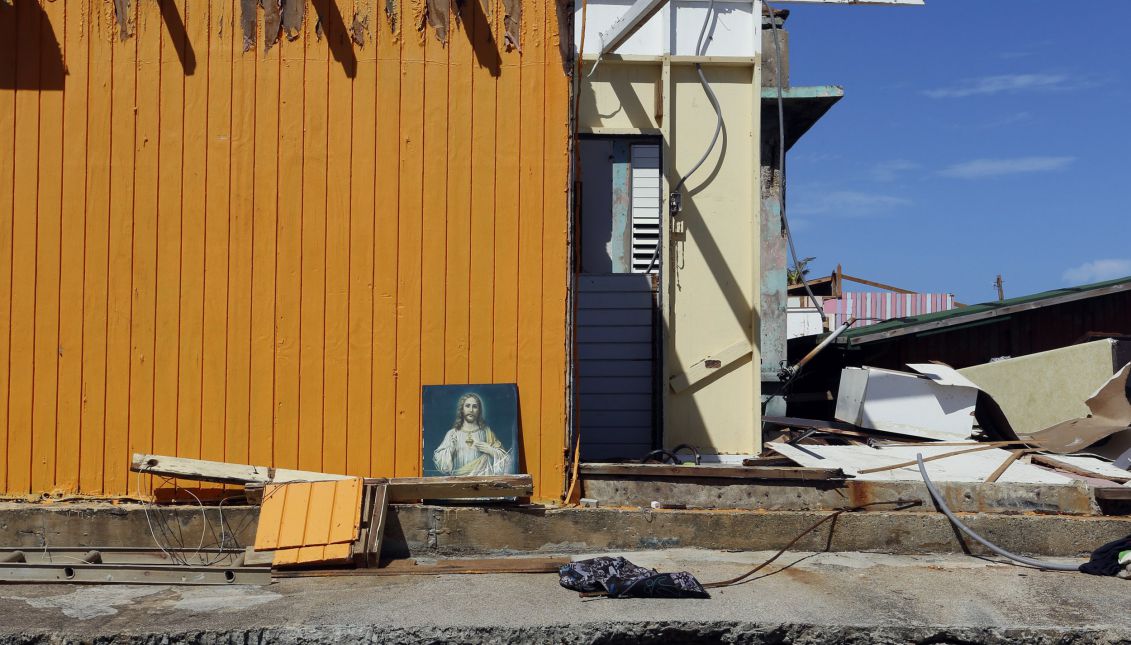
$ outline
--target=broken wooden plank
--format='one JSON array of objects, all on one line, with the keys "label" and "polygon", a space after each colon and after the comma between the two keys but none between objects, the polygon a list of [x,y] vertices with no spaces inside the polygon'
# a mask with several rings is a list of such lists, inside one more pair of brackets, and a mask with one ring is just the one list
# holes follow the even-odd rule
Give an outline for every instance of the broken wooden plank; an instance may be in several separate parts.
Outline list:
[{"label": "broken wooden plank", "polygon": [[598,464],[581,464],[580,469],[582,476],[626,476],[647,478],[652,477],[676,477],[780,480],[822,480],[843,479],[846,475],[839,469],[834,469],[781,466],[739,466],[689,465],[683,466],[663,464]]},{"label": "broken wooden plank", "polygon": [[527,474],[509,475],[462,477],[393,478],[388,480],[366,479],[367,484],[380,481],[387,481],[389,502],[394,503],[416,502],[425,499],[459,499],[489,497],[529,497],[533,492],[533,481],[531,476]]},{"label": "broken wooden plank", "polygon": [[996,482],[1012,464],[1022,457],[1029,450],[1025,449],[1017,449],[1010,452],[1009,456],[1005,459],[1001,465],[996,469],[986,478],[985,482],[988,483]]},{"label": "broken wooden plank", "polygon": [[293,470],[183,458],[169,456],[134,453],[130,471],[200,481],[234,484],[257,484],[347,480],[350,476],[334,474]]},{"label": "broken wooden plank", "polygon": [[[932,456],[924,457],[922,461],[927,462],[985,450],[994,449],[994,447],[986,445],[964,450],[952,451]],[[861,474],[866,474],[891,470],[911,466],[917,465],[918,460],[911,460],[881,467],[864,469],[857,471]]]},{"label": "broken wooden plank", "polygon": [[387,516],[389,499],[388,490],[388,484],[380,483],[371,487],[370,496],[371,515],[367,532],[364,552],[365,554],[364,562],[368,567],[377,564],[380,560],[380,555]]},{"label": "broken wooden plank", "polygon": [[1109,487],[1097,487],[1092,490],[1096,500],[1115,501],[1131,501],[1131,488],[1123,486],[1113,486]]},{"label": "broken wooden plank", "polygon": [[348,480],[324,482],[302,482],[268,485],[264,497],[255,544],[256,551],[319,546],[331,544],[352,544],[358,539],[361,508],[361,479],[355,478]]},{"label": "broken wooden plank", "polygon": [[1083,476],[1107,480],[1122,484],[1131,481],[1131,472],[1116,467],[1109,462],[1100,458],[1082,455],[1053,455],[1035,454],[1031,457],[1033,462]]},{"label": "broken wooden plank", "polygon": [[532,558],[498,558],[449,560],[423,564],[411,559],[386,561],[379,567],[336,570],[302,570],[278,572],[274,576],[281,578],[347,576],[445,575],[478,574],[555,573],[563,566],[572,562],[570,557],[534,557]]}]

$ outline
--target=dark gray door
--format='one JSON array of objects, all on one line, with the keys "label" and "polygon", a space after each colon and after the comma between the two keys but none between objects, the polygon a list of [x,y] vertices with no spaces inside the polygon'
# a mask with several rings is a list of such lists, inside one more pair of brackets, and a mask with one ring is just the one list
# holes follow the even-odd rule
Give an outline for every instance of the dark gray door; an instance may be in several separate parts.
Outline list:
[{"label": "dark gray door", "polygon": [[590,138],[581,142],[583,183],[581,201],[581,265],[576,288],[577,313],[575,323],[576,358],[575,393],[576,426],[581,433],[581,456],[582,460],[639,459],[656,447],[661,405],[657,385],[657,368],[659,364],[658,279],[659,262],[653,262],[659,238],[661,207],[659,145],[638,137]]}]

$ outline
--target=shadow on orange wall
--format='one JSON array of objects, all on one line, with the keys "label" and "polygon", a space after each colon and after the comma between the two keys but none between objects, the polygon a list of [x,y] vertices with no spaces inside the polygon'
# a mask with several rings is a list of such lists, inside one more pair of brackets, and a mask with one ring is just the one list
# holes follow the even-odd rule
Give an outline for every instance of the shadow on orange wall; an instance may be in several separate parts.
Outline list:
[{"label": "shadow on orange wall", "polygon": [[0,89],[59,91],[63,89],[66,70],[59,42],[46,14],[37,0],[16,0],[11,4],[0,1]]}]

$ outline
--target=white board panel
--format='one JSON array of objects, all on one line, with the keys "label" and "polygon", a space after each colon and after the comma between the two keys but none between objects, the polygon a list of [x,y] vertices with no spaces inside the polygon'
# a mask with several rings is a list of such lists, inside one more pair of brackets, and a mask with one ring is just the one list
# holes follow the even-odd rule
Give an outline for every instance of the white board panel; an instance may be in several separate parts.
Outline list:
[{"label": "white board panel", "polygon": [[[925,457],[966,449],[961,446],[891,446],[878,449],[867,446],[804,446],[805,450],[820,455],[823,459],[817,458],[793,446],[772,441],[766,446],[804,467],[827,468],[841,468],[845,473],[866,481],[922,481],[918,466],[911,466],[861,475],[859,471],[914,460],[919,452]],[[934,482],[982,482],[1010,457],[1010,451],[991,448],[950,457],[924,463],[929,476]],[[1073,485],[1072,479],[1027,463],[1015,462],[999,477],[998,482],[1053,484]],[[970,447],[977,447],[979,443],[971,442]]]},{"label": "white board panel", "polygon": [[[696,46],[708,9],[709,0],[673,0],[662,7],[614,51],[618,54],[658,56],[669,53],[676,55],[696,55]],[[715,0],[710,19],[703,55],[718,56],[755,56],[760,50],[760,25],[761,3],[754,0]],[[619,19],[627,14],[634,4],[633,0],[589,0],[586,13],[584,55],[597,55],[602,46],[602,34],[609,35]],[[575,4],[575,47],[580,46],[582,26],[581,2]]]},{"label": "white board panel", "polygon": [[755,22],[754,4],[750,2],[714,2],[704,39],[702,52],[696,50],[710,3],[706,0],[674,0],[671,4],[674,18],[669,50],[673,55],[738,56],[752,57],[758,52],[760,41],[760,24]]}]

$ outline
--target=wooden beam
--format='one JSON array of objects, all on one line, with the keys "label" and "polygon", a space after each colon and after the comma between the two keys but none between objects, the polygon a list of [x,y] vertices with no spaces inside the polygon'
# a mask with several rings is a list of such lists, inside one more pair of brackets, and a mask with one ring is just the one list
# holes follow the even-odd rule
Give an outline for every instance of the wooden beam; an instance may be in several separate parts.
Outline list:
[{"label": "wooden beam", "polygon": [[856,277],[841,273],[839,277],[841,279],[898,293],[905,294],[916,294],[917,292],[893,286]]},{"label": "wooden beam", "polygon": [[830,469],[795,467],[747,466],[734,466],[692,465],[682,466],[663,464],[594,464],[581,464],[580,469],[582,476],[624,476],[644,478],[663,477],[717,478],[754,480],[827,480],[844,479],[846,475],[839,469]]},{"label": "wooden beam", "polygon": [[1113,486],[1109,487],[1094,487],[1093,493],[1096,500],[1117,501],[1131,501],[1131,488],[1123,486]]},{"label": "wooden beam", "polygon": [[991,483],[996,482],[1006,471],[1010,466],[1024,455],[1029,450],[1025,449],[1017,449],[1010,452],[1008,456],[998,468],[986,478],[985,483]]},{"label": "wooden beam", "polygon": [[370,517],[366,535],[365,550],[363,561],[367,567],[379,562],[385,528],[389,499],[387,483],[377,483],[372,486],[369,492],[371,509]]},{"label": "wooden beam", "polygon": [[[352,478],[344,475],[291,470],[135,453],[131,465],[131,471],[192,480],[245,485],[253,496],[257,489],[268,483],[280,484],[287,483],[346,480]],[[467,477],[394,478],[365,478],[366,485],[388,484],[388,502],[395,503],[418,501],[422,499],[446,499],[488,497],[527,497],[533,494],[533,478],[527,474]]]},{"label": "wooden beam", "polygon": [[[393,478],[388,480],[388,503],[407,503],[418,502],[425,499],[453,499],[515,497],[529,497],[533,492],[533,481],[529,474],[512,475],[460,477]],[[367,483],[385,480],[372,480],[366,479]]]},{"label": "wooden beam", "polygon": [[350,479],[345,475],[271,468],[271,467],[236,464],[149,454],[134,453],[131,464],[131,471],[190,480],[232,484],[253,484],[332,481]]},{"label": "wooden beam", "polygon": [[[995,447],[991,445],[982,445],[977,447],[965,450],[953,451],[923,458],[924,462],[932,461],[964,454],[987,450]],[[858,470],[859,475],[892,470],[905,467],[917,465],[917,460],[911,460],[887,466]]]},{"label": "wooden beam", "polygon": [[667,0],[636,0],[608,30],[600,34],[599,54],[603,56],[614,51],[630,37],[664,6]]},{"label": "wooden beam", "polygon": [[744,340],[735,343],[714,354],[705,357],[689,367],[684,373],[673,376],[669,381],[672,391],[678,394],[706,378],[724,369],[733,363],[751,354],[753,350],[749,342]]}]

